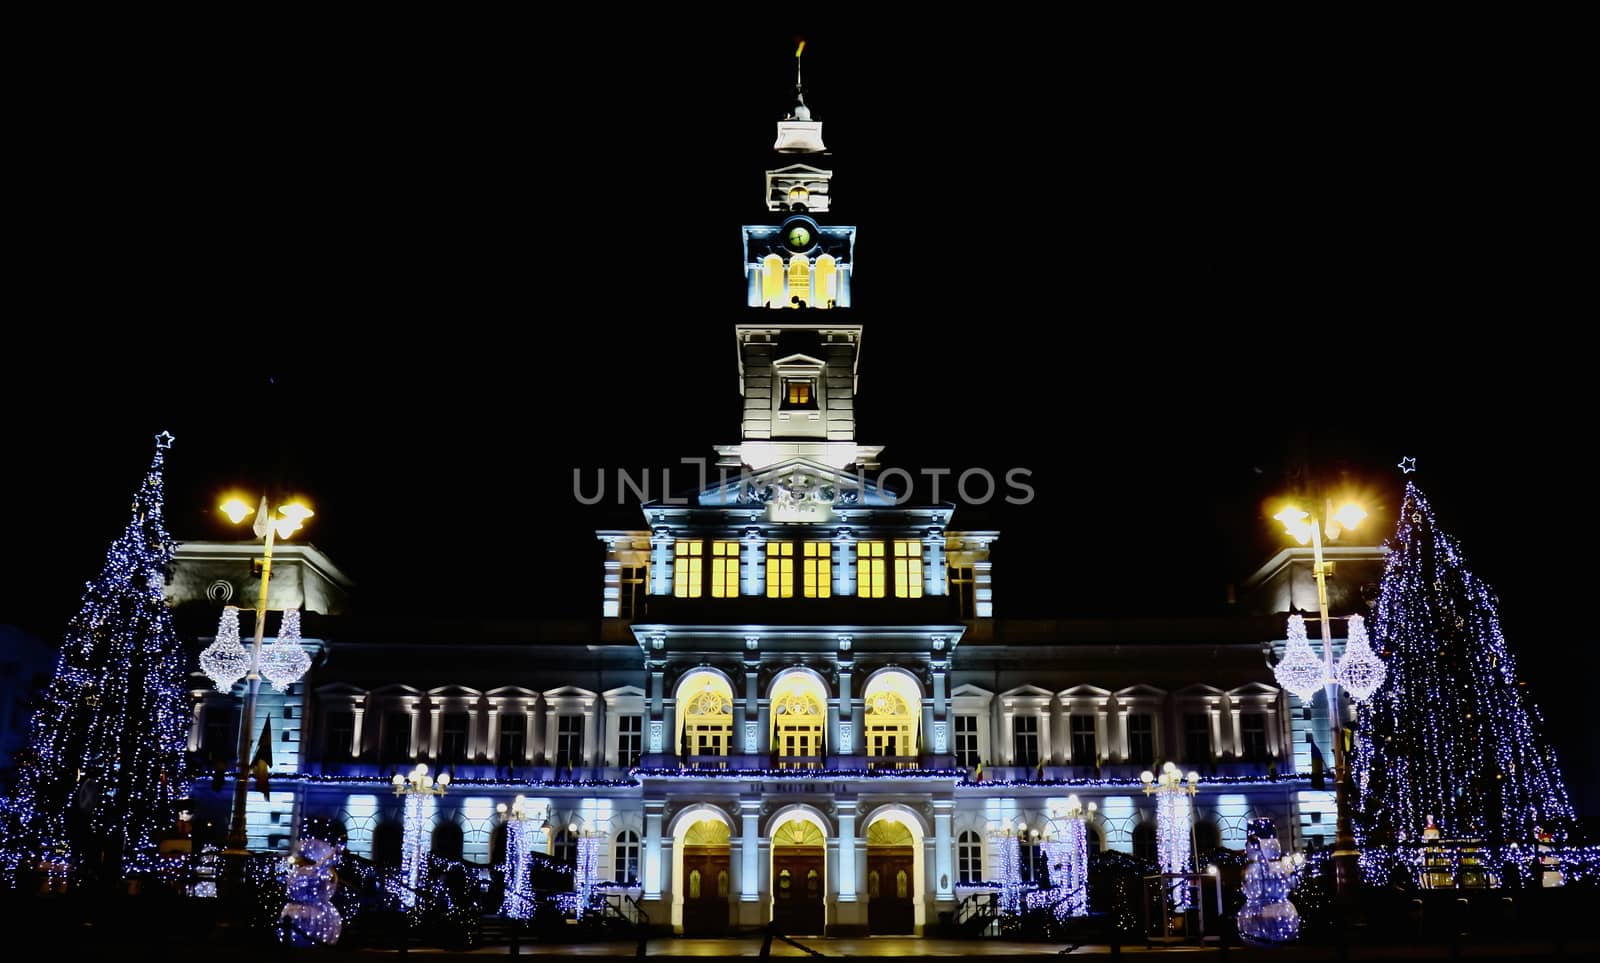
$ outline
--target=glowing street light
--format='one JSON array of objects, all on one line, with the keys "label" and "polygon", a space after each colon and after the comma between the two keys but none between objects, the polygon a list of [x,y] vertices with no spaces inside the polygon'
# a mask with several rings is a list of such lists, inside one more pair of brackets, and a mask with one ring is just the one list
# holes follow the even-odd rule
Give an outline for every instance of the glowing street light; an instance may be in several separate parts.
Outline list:
[{"label": "glowing street light", "polygon": [[264,654],[263,645],[274,539],[291,537],[315,513],[303,503],[295,500],[272,512],[264,495],[254,511],[239,497],[229,497],[218,507],[235,526],[254,515],[253,531],[256,537],[265,539],[253,644],[247,655],[239,642],[237,606],[225,607],[216,641],[201,654],[201,667],[219,689],[228,689],[242,677],[247,681],[239,737],[239,767],[227,844],[231,851],[242,851],[247,847],[246,812],[254,711],[263,675],[281,692],[310,669],[310,661],[300,644],[300,610],[285,610],[278,638]]},{"label": "glowing street light", "polygon": [[1346,651],[1336,667],[1333,657],[1326,579],[1329,566],[1323,559],[1322,536],[1325,532],[1329,540],[1336,540],[1342,532],[1356,528],[1368,513],[1354,502],[1342,504],[1336,511],[1328,501],[1323,522],[1293,505],[1274,515],[1300,543],[1313,545],[1313,572],[1317,587],[1322,645],[1321,661],[1311,652],[1301,615],[1290,615],[1288,630],[1288,647],[1274,671],[1279,684],[1309,705],[1319,687],[1326,693],[1329,715],[1335,726],[1335,791],[1337,816],[1334,858],[1336,897],[1343,903],[1353,898],[1359,881],[1359,855],[1350,820],[1349,781],[1337,692],[1342,684],[1359,703],[1368,699],[1381,685],[1387,670],[1370,647],[1361,616],[1349,616]]}]

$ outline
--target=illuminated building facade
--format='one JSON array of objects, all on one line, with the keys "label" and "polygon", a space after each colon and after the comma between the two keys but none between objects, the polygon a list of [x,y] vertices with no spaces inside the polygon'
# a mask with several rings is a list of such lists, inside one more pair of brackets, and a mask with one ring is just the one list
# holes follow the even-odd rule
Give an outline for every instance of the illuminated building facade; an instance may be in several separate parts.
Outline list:
[{"label": "illuminated building facade", "polygon": [[[1155,814],[1138,775],[1166,760],[1199,772],[1194,847],[1243,847],[1248,820],[1271,815],[1298,846],[1333,836],[1332,792],[1310,786],[1311,754],[1332,752],[1321,701],[1311,711],[1273,685],[1270,661],[1284,636],[1284,611],[1309,599],[1307,552],[1286,550],[1252,577],[1240,615],[1179,621],[1009,620],[997,616],[990,554],[999,532],[960,529],[956,503],[902,499],[875,446],[857,441],[855,411],[864,323],[851,299],[856,227],[833,222],[833,176],[818,122],[801,102],[780,125],[760,223],[744,226],[747,308],[733,335],[742,400],[740,441],[716,447],[720,469],[694,494],[644,503],[640,528],[604,531],[599,619],[515,626],[380,624],[343,615],[348,581],[316,550],[292,545],[273,580],[274,606],[302,604],[319,662],[304,682],[262,703],[276,728],[272,800],[251,793],[251,844],[283,847],[308,816],[339,820],[358,854],[398,863],[403,809],[388,780],[422,762],[453,775],[450,791],[424,801],[434,851],[486,865],[502,860],[506,830],[495,808],[523,794],[533,848],[575,863],[582,848],[598,849],[597,873],[634,893],[654,923],[704,935],[775,922],[787,933],[927,933],[967,895],[1013,875],[1041,876],[1040,841],[1064,834],[1068,795],[1097,805],[1086,827],[1090,846],[1156,854]],[[249,548],[190,543],[179,554],[175,601],[219,604],[253,589],[232,583]],[[232,696],[196,689],[193,750],[232,752]],[[1376,549],[1340,549],[1350,585],[1377,559]]]}]

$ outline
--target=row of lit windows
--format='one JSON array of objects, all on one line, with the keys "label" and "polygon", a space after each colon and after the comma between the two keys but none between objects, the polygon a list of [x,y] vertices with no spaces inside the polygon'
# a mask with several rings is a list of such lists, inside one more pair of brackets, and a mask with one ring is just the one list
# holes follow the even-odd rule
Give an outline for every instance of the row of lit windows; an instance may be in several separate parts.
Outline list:
[{"label": "row of lit windows", "polygon": [[[1095,716],[1075,713],[1067,717],[1072,759],[1076,765],[1094,765],[1103,758],[1097,742]],[[1194,765],[1214,759],[1210,718],[1204,713],[1184,714],[1183,742],[1184,758]],[[1131,713],[1125,717],[1129,761],[1155,763],[1155,716],[1148,713]],[[1018,715],[1013,718],[1013,765],[1034,767],[1040,759],[1039,718],[1032,715]],[[1246,711],[1240,715],[1239,740],[1242,760],[1264,761],[1269,758],[1266,714]],[[957,764],[968,768],[976,766],[980,759],[977,716],[959,715],[954,718],[954,752]]]},{"label": "row of lit windows", "polygon": [[[893,575],[893,595],[897,598],[920,598],[923,594],[922,543],[914,540],[894,540],[891,555],[888,542],[866,541],[857,543],[857,595],[868,598],[884,598],[889,592],[889,573]],[[700,598],[705,589],[705,541],[697,539],[679,539],[674,546],[674,596],[682,598]],[[830,542],[805,542],[801,544],[800,590],[805,598],[827,598],[831,595],[833,548]],[[739,541],[714,539],[711,543],[710,572],[710,597],[729,598],[739,596]],[[766,546],[766,597],[787,599],[795,595],[795,542],[768,542]]]}]

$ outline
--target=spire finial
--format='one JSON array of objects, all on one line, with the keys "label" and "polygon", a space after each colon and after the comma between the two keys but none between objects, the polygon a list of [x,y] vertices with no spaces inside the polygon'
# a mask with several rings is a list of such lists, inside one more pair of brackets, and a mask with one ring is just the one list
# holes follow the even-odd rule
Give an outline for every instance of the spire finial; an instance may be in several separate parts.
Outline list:
[{"label": "spire finial", "polygon": [[801,72],[801,58],[806,44],[806,40],[799,40],[795,54],[796,62],[796,88],[797,96],[803,104],[803,98]]}]

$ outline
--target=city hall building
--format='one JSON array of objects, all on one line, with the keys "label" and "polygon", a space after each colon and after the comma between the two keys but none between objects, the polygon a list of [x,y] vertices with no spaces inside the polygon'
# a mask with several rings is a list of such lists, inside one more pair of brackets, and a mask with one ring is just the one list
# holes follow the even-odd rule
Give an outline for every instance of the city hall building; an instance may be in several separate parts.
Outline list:
[{"label": "city hall building", "polygon": [[[1324,702],[1308,707],[1274,685],[1271,665],[1284,644],[1286,611],[1315,607],[1309,550],[1286,549],[1246,581],[1235,616],[1169,620],[1008,620],[996,601],[992,548],[1003,536],[1037,540],[1042,534],[963,529],[957,505],[910,500],[877,465],[881,447],[857,440],[855,412],[870,306],[852,304],[854,226],[832,220],[832,159],[803,101],[780,123],[760,221],[743,227],[747,309],[727,333],[736,349],[704,360],[740,385],[739,440],[715,447],[718,467],[702,490],[644,504],[637,529],[598,531],[605,563],[594,572],[596,619],[523,624],[385,625],[381,630],[349,613],[354,589],[332,561],[309,545],[278,545],[268,608],[301,607],[317,666],[284,694],[263,688],[253,728],[270,720],[273,780],[269,799],[251,790],[247,822],[252,848],[285,847],[306,818],[336,819],[357,854],[398,864],[403,807],[389,780],[422,762],[453,777],[448,793],[427,798],[429,843],[434,852],[488,866],[505,852],[502,805],[524,796],[535,848],[572,863],[586,838],[598,853],[597,874],[638,898],[653,924],[706,935],[775,922],[787,933],[923,934],[964,896],[1030,866],[1038,839],[1057,834],[1070,794],[1097,805],[1088,829],[1091,847],[1155,853],[1154,810],[1138,774],[1167,760],[1199,773],[1195,846],[1242,848],[1249,819],[1271,815],[1298,848],[1332,839],[1333,791],[1311,786],[1312,753],[1332,754]],[[184,543],[168,592],[202,647],[224,602],[255,597],[254,544]],[[236,756],[241,688],[219,694],[196,673],[190,747],[203,764]],[[1376,577],[1376,548],[1335,548],[1334,614],[1366,611],[1358,588]],[[195,788],[200,824],[221,838],[231,799],[202,778]],[[1022,839],[1021,870],[1001,866],[1001,839]]]}]

